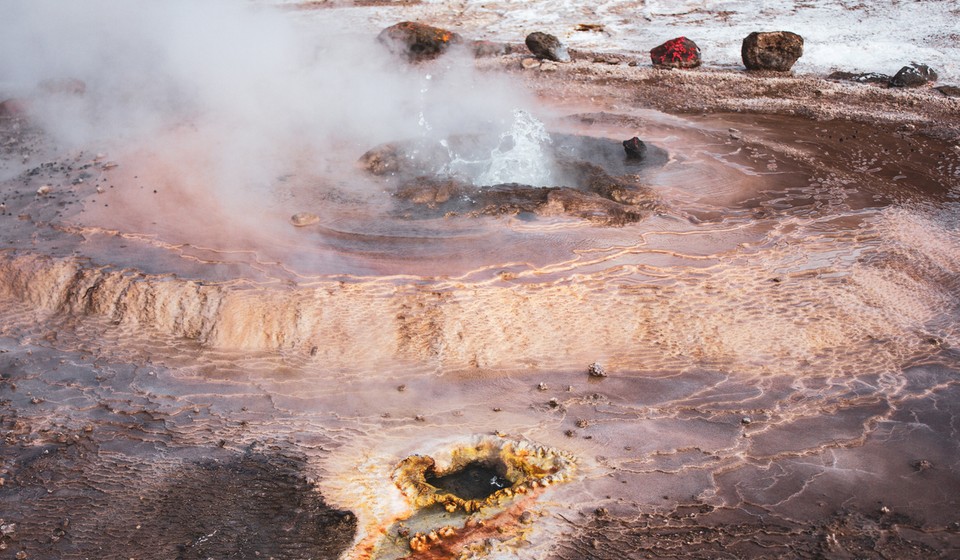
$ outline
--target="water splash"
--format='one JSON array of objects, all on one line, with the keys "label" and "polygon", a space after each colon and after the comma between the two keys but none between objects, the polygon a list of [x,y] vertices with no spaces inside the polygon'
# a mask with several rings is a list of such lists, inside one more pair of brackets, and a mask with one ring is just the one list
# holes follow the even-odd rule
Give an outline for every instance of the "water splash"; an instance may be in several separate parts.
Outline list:
[{"label": "water splash", "polygon": [[474,181],[480,185],[490,185],[511,182],[539,185],[546,185],[552,183],[552,162],[545,150],[545,146],[552,142],[546,130],[545,125],[528,112],[523,110],[515,110],[512,128],[501,134],[499,145],[491,151],[489,168]]},{"label": "water splash", "polygon": [[427,102],[427,95],[430,89],[430,80],[432,80],[432,74],[425,74],[421,87],[419,91],[419,101],[420,109],[418,113],[418,128],[421,134],[421,137],[425,137],[429,136],[433,129],[433,128],[426,116],[425,109]]},{"label": "water splash", "polygon": [[546,148],[553,142],[544,124],[529,112],[521,109],[514,109],[512,126],[499,135],[497,145],[489,153],[489,157],[473,160],[467,159],[461,154],[456,153],[446,141],[440,142],[449,152],[451,161],[441,170],[441,174],[464,177],[477,186],[485,186],[508,183],[520,183],[538,186],[548,186],[554,184],[553,159]]}]

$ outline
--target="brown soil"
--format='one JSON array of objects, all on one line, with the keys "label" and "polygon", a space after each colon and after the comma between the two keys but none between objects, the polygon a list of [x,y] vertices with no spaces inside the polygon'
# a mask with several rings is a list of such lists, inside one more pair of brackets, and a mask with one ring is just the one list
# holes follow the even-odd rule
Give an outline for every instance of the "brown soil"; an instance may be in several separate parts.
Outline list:
[{"label": "brown soil", "polygon": [[522,68],[520,55],[483,59],[479,63],[482,67],[514,73],[549,103],[580,102],[590,100],[594,105],[646,107],[677,114],[738,113],[794,115],[820,121],[843,120],[865,123],[915,123],[921,133],[953,141],[960,139],[960,100],[950,97],[931,87],[913,89],[883,88],[873,85],[831,80],[822,77],[784,73],[701,68],[689,70],[674,70],[651,68],[647,60],[620,57],[621,63],[614,66],[602,61],[608,58],[595,53],[575,52],[573,62],[547,71],[536,68],[529,70]]}]

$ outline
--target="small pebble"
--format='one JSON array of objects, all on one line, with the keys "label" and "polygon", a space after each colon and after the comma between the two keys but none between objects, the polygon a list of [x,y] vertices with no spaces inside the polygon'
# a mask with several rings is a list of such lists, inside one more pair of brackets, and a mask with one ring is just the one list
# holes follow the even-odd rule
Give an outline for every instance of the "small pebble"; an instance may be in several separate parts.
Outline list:
[{"label": "small pebble", "polygon": [[607,374],[601,364],[594,362],[588,366],[588,374],[592,377],[596,377],[600,378],[607,377]]},{"label": "small pebble", "polygon": [[315,224],[319,222],[319,217],[313,214],[305,212],[301,212],[294,215],[290,218],[291,223],[295,226],[299,227],[303,227]]},{"label": "small pebble", "polygon": [[546,383],[540,382],[542,383],[539,383],[537,388],[541,391],[545,391],[548,390],[548,387]]}]

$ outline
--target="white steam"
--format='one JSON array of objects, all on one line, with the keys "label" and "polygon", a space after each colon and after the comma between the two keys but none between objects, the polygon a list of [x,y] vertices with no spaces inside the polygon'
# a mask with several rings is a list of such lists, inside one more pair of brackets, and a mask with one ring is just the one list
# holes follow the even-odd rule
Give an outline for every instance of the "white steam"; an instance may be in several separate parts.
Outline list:
[{"label": "white steam", "polygon": [[[411,66],[388,54],[371,35],[346,35],[335,24],[335,13],[328,24],[297,23],[290,13],[228,1],[170,1],[94,0],[71,2],[35,1],[26,2],[0,1],[0,97],[28,97],[32,115],[51,135],[67,145],[107,151],[147,145],[161,156],[184,149],[209,151],[203,156],[220,182],[263,184],[305,162],[317,170],[351,166],[359,155],[380,142],[429,135],[439,139],[454,133],[511,126],[513,109],[528,103],[504,78],[478,74],[467,52],[453,52],[428,65]],[[83,94],[65,86],[66,80],[83,81]],[[171,131],[191,136],[178,148]]]}]

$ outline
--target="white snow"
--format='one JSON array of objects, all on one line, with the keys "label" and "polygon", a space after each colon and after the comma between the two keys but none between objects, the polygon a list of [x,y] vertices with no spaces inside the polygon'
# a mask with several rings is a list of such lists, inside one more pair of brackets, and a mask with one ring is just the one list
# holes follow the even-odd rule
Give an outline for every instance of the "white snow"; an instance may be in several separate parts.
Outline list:
[{"label": "white snow", "polygon": [[[468,38],[520,42],[532,31],[544,31],[557,35],[571,48],[611,52],[625,52],[644,58],[650,49],[671,38],[685,35],[700,46],[705,67],[741,68],[740,47],[742,39],[751,32],[783,30],[798,33],[805,38],[805,54],[793,68],[798,74],[824,74],[836,70],[892,74],[910,62],[927,63],[939,73],[941,83],[952,84],[960,83],[960,2],[953,0],[738,0],[717,1],[697,0],[667,0],[582,2],[575,0],[466,0],[455,3],[427,0],[415,5],[351,7],[349,2],[339,2],[342,7],[299,11],[306,21],[328,20],[343,28],[374,34],[384,27],[403,20],[415,20],[456,30]],[[578,24],[602,24],[603,32],[576,30]],[[267,4],[297,5],[297,0],[260,0]]]}]

